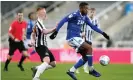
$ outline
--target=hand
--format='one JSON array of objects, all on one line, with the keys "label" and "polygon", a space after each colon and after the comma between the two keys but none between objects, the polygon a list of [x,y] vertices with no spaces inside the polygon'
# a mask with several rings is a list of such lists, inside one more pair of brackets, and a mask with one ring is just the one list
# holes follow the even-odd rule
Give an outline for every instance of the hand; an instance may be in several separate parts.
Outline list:
[{"label": "hand", "polygon": [[16,42],[20,42],[20,39],[19,41],[16,37],[14,40]]},{"label": "hand", "polygon": [[27,45],[30,47],[31,47],[35,46],[35,42],[32,40],[30,44]]},{"label": "hand", "polygon": [[102,34],[106,39],[110,40],[110,38],[104,31]]},{"label": "hand", "polygon": [[29,47],[33,47],[35,45],[33,44],[28,44]]},{"label": "hand", "polygon": [[54,39],[57,35],[58,33],[59,32],[55,31],[50,35],[50,39]]}]

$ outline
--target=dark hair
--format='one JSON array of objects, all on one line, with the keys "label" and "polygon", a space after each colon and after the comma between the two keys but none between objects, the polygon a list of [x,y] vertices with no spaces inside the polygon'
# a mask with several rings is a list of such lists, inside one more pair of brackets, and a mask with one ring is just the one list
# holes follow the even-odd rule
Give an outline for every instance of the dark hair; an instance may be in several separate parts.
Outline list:
[{"label": "dark hair", "polygon": [[31,15],[35,13],[34,12],[30,12],[28,15],[28,18],[31,19]]},{"label": "dark hair", "polygon": [[38,7],[36,11],[38,11],[44,9],[43,7]]},{"label": "dark hair", "polygon": [[23,13],[22,10],[18,10],[20,11],[17,11],[17,15],[19,13]]},{"label": "dark hair", "polygon": [[79,5],[79,7],[83,7],[84,6],[89,5],[89,4],[85,2],[81,2]]},{"label": "dark hair", "polygon": [[96,9],[95,8],[91,8],[91,10],[95,11]]}]

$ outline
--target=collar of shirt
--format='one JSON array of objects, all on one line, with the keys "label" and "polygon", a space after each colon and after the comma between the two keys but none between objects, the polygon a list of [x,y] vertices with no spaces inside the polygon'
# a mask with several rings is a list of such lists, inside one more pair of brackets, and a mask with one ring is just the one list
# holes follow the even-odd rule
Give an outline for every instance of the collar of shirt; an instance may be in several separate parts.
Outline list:
[{"label": "collar of shirt", "polygon": [[38,21],[42,24],[43,24],[43,20],[39,18],[38,17]]},{"label": "collar of shirt", "polygon": [[43,23],[43,20],[39,18],[37,19],[42,25],[44,30],[45,29],[46,29]]},{"label": "collar of shirt", "polygon": [[20,24],[24,22],[22,20],[20,23],[17,19],[17,22]]}]

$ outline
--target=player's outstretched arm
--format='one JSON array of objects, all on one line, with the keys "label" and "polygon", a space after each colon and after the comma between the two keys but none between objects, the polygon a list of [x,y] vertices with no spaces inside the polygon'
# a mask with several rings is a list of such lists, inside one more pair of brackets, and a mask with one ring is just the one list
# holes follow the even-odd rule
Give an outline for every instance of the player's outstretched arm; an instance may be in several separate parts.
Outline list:
[{"label": "player's outstretched arm", "polygon": [[60,21],[55,30],[50,36],[50,39],[54,39],[57,35],[59,30],[64,24],[64,23],[68,21],[67,17],[66,17]]},{"label": "player's outstretched arm", "polygon": [[49,34],[55,31],[56,29],[56,27],[55,27],[51,29],[43,29],[42,31],[45,35],[48,34]]},{"label": "player's outstretched arm", "polygon": [[57,26],[57,28],[56,29],[50,37],[50,39],[54,39],[57,35],[59,30],[64,24],[64,23],[69,21],[73,19],[76,15],[76,13],[72,13],[70,14],[61,20]]},{"label": "player's outstretched arm", "polygon": [[86,17],[86,23],[95,31],[101,34],[107,39],[109,40],[110,38],[106,33],[99,29],[97,25],[93,25],[90,21],[89,18]]}]

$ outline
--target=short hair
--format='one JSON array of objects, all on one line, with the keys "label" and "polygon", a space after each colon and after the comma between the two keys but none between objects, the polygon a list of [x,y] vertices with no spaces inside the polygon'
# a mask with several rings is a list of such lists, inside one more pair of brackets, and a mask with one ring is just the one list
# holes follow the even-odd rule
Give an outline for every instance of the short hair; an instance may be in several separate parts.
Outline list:
[{"label": "short hair", "polygon": [[31,15],[35,13],[34,12],[30,12],[28,15],[28,18],[31,19]]},{"label": "short hair", "polygon": [[17,15],[19,13],[23,13],[22,10],[18,10],[20,11],[17,11]]},{"label": "short hair", "polygon": [[81,2],[79,5],[79,7],[83,7],[84,6],[89,5],[89,4],[85,2]]},{"label": "short hair", "polygon": [[38,12],[39,11],[45,8],[41,7],[38,7],[36,11]]},{"label": "short hair", "polygon": [[95,11],[96,9],[95,8],[91,8],[91,10]]}]

